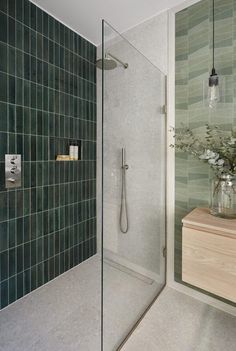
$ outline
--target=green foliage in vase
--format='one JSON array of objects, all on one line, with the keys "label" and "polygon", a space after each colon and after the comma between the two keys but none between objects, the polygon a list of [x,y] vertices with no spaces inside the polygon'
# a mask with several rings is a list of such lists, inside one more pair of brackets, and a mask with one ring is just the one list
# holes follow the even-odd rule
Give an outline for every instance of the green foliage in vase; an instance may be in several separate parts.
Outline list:
[{"label": "green foliage in vase", "polygon": [[217,176],[221,176],[223,174],[236,175],[236,140],[235,136],[233,132],[229,132],[223,131],[217,126],[211,126],[207,123],[205,126],[205,133],[200,135],[195,134],[192,130],[184,126],[175,131],[175,145],[171,145],[169,146],[174,147],[179,151],[185,152],[192,155],[196,158],[208,164],[213,170]]}]

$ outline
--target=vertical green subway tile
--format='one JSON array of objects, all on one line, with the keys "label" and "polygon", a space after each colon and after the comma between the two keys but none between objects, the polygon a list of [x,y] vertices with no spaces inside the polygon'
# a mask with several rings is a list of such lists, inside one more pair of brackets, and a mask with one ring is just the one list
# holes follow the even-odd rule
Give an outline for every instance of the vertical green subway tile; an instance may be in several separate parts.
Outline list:
[{"label": "vertical green subway tile", "polygon": [[0,3],[0,11],[1,11],[5,13],[9,12],[8,11],[8,0],[2,0]]},{"label": "vertical green subway tile", "polygon": [[37,287],[39,287],[43,285],[44,281],[43,263],[40,263],[37,267]]},{"label": "vertical green subway tile", "polygon": [[8,99],[9,103],[15,104],[16,100],[16,81],[15,77],[9,76],[8,79]]},{"label": "vertical green subway tile", "polygon": [[8,206],[8,197],[6,192],[1,192],[0,195],[0,221],[4,221],[7,220]]},{"label": "vertical green subway tile", "polygon": [[36,9],[37,9],[36,5],[30,2],[30,27],[34,30],[36,30],[37,21],[36,14]]},{"label": "vertical green subway tile", "polygon": [[24,15],[23,8],[23,0],[16,0],[16,9],[15,7],[16,15],[16,19],[21,22],[23,21],[23,13]]},{"label": "vertical green subway tile", "polygon": [[34,266],[36,263],[36,258],[37,260],[36,254],[37,256],[36,244],[36,240],[32,240],[34,241],[31,241],[31,266]]},{"label": "vertical green subway tile", "polygon": [[37,22],[37,29],[36,27],[37,32],[41,33],[42,35],[43,31],[43,11],[39,8],[37,6],[36,10]]},{"label": "vertical green subway tile", "polygon": [[24,274],[22,273],[18,274],[17,275],[17,299],[21,298],[22,296],[23,298],[24,292]]},{"label": "vertical green subway tile", "polygon": [[9,16],[13,17],[14,19],[16,15],[16,1],[18,0],[8,0],[8,12]]},{"label": "vertical green subway tile", "polygon": [[30,220],[31,236],[31,242],[36,239],[36,214],[33,214],[33,212],[30,216]]},{"label": "vertical green subway tile", "polygon": [[0,288],[1,304],[0,303],[2,309],[3,308],[7,306],[8,304],[8,292],[9,290],[8,281],[5,281],[0,284]]},{"label": "vertical green subway tile", "polygon": [[14,301],[15,303],[16,297],[17,288],[16,285],[16,278],[14,275],[13,277],[9,279],[9,304],[13,303]]},{"label": "vertical green subway tile", "polygon": [[7,62],[7,45],[3,43],[0,42],[0,58],[1,56],[0,65],[0,71],[6,72],[8,71]]},{"label": "vertical green subway tile", "polygon": [[8,107],[6,103],[1,103],[0,101],[0,130],[3,132],[7,131],[7,127],[8,115],[7,107]]},{"label": "vertical green subway tile", "polygon": [[[31,213],[35,213],[36,211],[37,202],[36,199],[36,189],[35,187],[31,189]],[[31,184],[33,186],[37,185],[36,184],[35,178],[34,180],[32,175]],[[36,171],[36,165],[34,164],[34,168]],[[33,168],[33,166],[32,168],[33,164],[32,166],[31,164],[31,172]]]},{"label": "vertical green subway tile", "polygon": [[4,191],[5,189],[5,162],[0,162],[0,191]]},{"label": "vertical green subway tile", "polygon": [[15,47],[16,43],[16,24],[15,20],[9,17],[8,18],[8,44],[14,47]]},{"label": "vertical green subway tile", "polygon": [[23,80],[21,79],[16,79],[16,87],[15,85],[16,93],[15,100],[17,105],[23,105],[23,97],[24,99],[23,92]]},{"label": "vertical green subway tile", "polygon": [[0,148],[0,161],[5,161],[5,154],[7,154],[7,134],[5,133],[0,132],[0,141],[1,139]]},{"label": "vertical green subway tile", "polygon": [[7,250],[8,248],[9,243],[8,238],[8,222],[1,222],[0,225],[0,252]]},{"label": "vertical green subway tile", "polygon": [[47,211],[43,212],[43,218],[42,216],[43,222],[43,226],[42,231],[43,229],[43,234],[44,236],[48,235],[49,231],[49,213],[50,212]]},{"label": "vertical green subway tile", "polygon": [[0,101],[5,102],[7,101],[7,75],[1,72],[0,73]]},{"label": "vertical green subway tile", "polygon": [[[30,269],[28,269],[23,272],[23,286],[24,294],[29,294],[27,293],[31,292],[31,276]],[[29,258],[26,258],[26,263],[28,259]]]},{"label": "vertical green subway tile", "polygon": [[19,245],[21,246],[18,246],[16,250],[17,256],[17,273],[21,273],[23,270],[23,264],[24,260],[23,253],[23,245]]},{"label": "vertical green subway tile", "polygon": [[16,76],[20,78],[23,78],[23,53],[21,51],[17,50],[15,53],[16,67]]},{"label": "vertical green subway tile", "polygon": [[38,268],[37,266],[33,266],[32,268],[28,270],[29,278],[29,291],[31,291],[35,290],[38,286],[37,278]]},{"label": "vertical green subway tile", "polygon": [[42,59],[43,42],[43,38],[42,35],[38,34],[37,35],[37,40],[36,38],[37,45],[37,49],[36,47],[37,53],[37,57],[40,59]]},{"label": "vertical green subway tile", "polygon": [[[83,118],[87,118],[91,107],[84,99],[93,100],[95,78],[90,75],[91,69],[86,60],[79,60],[78,53],[89,60],[96,51],[94,47],[72,31],[27,0],[2,0],[0,4],[0,115],[0,234],[1,272],[0,276],[1,292],[1,307],[4,307],[79,263],[95,252],[91,243],[85,248],[74,247],[79,242],[76,227],[80,222],[89,216],[90,208],[80,203],[80,185],[71,183],[78,180],[91,178],[89,167],[84,167],[84,162],[55,162],[57,154],[68,154],[70,143],[76,141],[81,148],[80,137],[97,141],[90,133],[91,129],[87,122],[76,118],[79,112]],[[5,153],[18,153],[22,155],[22,185],[20,189],[5,191],[4,172]],[[86,145],[86,159],[94,158],[93,147]],[[84,190],[84,198],[89,199],[94,194],[87,185]],[[77,97],[81,92],[81,110],[79,110],[79,102]],[[82,223],[82,231],[87,230],[89,226]],[[89,231],[85,237],[90,238]]]},{"label": "vertical green subway tile", "polygon": [[15,36],[16,44],[16,48],[22,50],[23,48],[23,41],[24,31],[24,27],[21,23],[17,22],[16,23],[16,32]]},{"label": "vertical green subway tile", "polygon": [[0,13],[0,41],[6,43],[7,43],[7,37],[8,39],[7,32],[7,26],[8,22],[7,19],[7,15],[1,12]]},{"label": "vertical green subway tile", "polygon": [[29,267],[30,269],[31,261],[30,263],[31,259],[31,251],[30,242],[29,242],[25,244],[24,245],[24,271],[28,269]]},{"label": "vertical green subway tile", "polygon": [[23,42],[24,46],[23,49],[25,53],[30,53],[30,29],[28,27],[24,27],[24,37]]},{"label": "vertical green subway tile", "polygon": [[[13,190],[8,193],[8,202],[6,204],[8,207],[8,215],[9,219],[12,219],[17,217],[16,206],[16,194],[15,190]],[[2,208],[1,204],[0,207],[1,208]],[[7,213],[7,209],[6,207],[6,211]]]},{"label": "vertical green subway tile", "polygon": [[16,273],[16,248],[13,248],[9,250],[9,277],[11,277],[15,275]]},{"label": "vertical green subway tile", "polygon": [[15,219],[8,221],[9,226],[8,233],[9,244],[9,248],[15,247],[16,245],[16,221]]},{"label": "vertical green subway tile", "polygon": [[42,237],[38,239],[36,244],[37,250],[37,258],[38,262],[42,262],[44,258],[43,243],[43,237]]},{"label": "vertical green subway tile", "polygon": [[23,218],[18,218],[16,222],[17,230],[17,245],[21,245],[23,242],[24,237],[23,228]]},{"label": "vertical green subway tile", "polygon": [[49,15],[45,12],[43,12],[43,33],[45,37],[48,37],[49,33]]},{"label": "vertical green subway tile", "polygon": [[15,52],[14,48],[8,47],[8,73],[12,75],[15,75],[16,73],[16,50]]},{"label": "vertical green subway tile", "polygon": [[29,242],[31,238],[31,229],[30,220],[30,216],[24,216],[24,243]]},{"label": "vertical green subway tile", "polygon": [[21,190],[17,190],[16,193],[16,211],[17,217],[22,217],[23,215],[23,191]]}]

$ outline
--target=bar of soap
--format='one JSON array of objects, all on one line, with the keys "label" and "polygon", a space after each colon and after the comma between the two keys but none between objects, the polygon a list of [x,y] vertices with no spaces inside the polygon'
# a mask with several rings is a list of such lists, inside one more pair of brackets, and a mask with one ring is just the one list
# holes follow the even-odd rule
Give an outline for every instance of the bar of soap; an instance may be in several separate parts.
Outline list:
[{"label": "bar of soap", "polygon": [[69,155],[57,155],[57,156],[56,160],[59,161],[70,161],[71,159]]}]

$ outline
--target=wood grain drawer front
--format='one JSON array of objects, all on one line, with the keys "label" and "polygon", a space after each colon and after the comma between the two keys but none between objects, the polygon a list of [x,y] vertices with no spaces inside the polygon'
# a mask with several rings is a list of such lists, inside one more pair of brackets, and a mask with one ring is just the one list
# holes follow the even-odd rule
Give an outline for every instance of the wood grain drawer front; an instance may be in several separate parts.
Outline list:
[{"label": "wood grain drawer front", "polygon": [[183,251],[182,264],[182,280],[195,286],[224,298],[236,302],[236,237],[232,238],[221,235],[217,235],[213,233],[205,232],[199,230],[183,227],[183,240],[182,247]]}]

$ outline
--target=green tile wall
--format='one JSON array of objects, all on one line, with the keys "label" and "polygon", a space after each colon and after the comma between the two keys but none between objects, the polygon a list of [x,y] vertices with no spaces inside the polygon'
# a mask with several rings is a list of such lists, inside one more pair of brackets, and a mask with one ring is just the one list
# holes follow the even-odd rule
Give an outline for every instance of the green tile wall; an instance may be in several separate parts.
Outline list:
[{"label": "green tile wall", "polygon": [[[204,82],[206,82],[212,67],[212,0],[203,0],[176,14],[176,129],[180,127],[182,123],[188,126],[197,133],[201,134],[206,123],[220,125],[223,130],[231,130],[232,126],[236,121],[236,111],[235,107],[236,95],[235,83],[236,77],[236,0],[215,0],[215,47],[216,62],[215,66],[218,74],[224,77],[224,99],[214,110],[209,109],[204,98]],[[210,171],[208,166],[181,152],[176,152],[175,232],[175,280],[182,283],[181,276],[182,248],[182,218],[195,207],[208,207],[210,199],[210,184],[213,176]]]},{"label": "green tile wall", "polygon": [[[96,253],[96,65],[96,47],[72,31],[27,0],[0,0],[0,7],[0,308],[4,307],[88,258]],[[23,163],[22,187],[14,190],[5,190],[4,158],[7,153],[17,153],[22,155]],[[82,157],[81,161],[55,162],[56,154],[68,154],[71,141],[80,141],[82,149]]]}]

